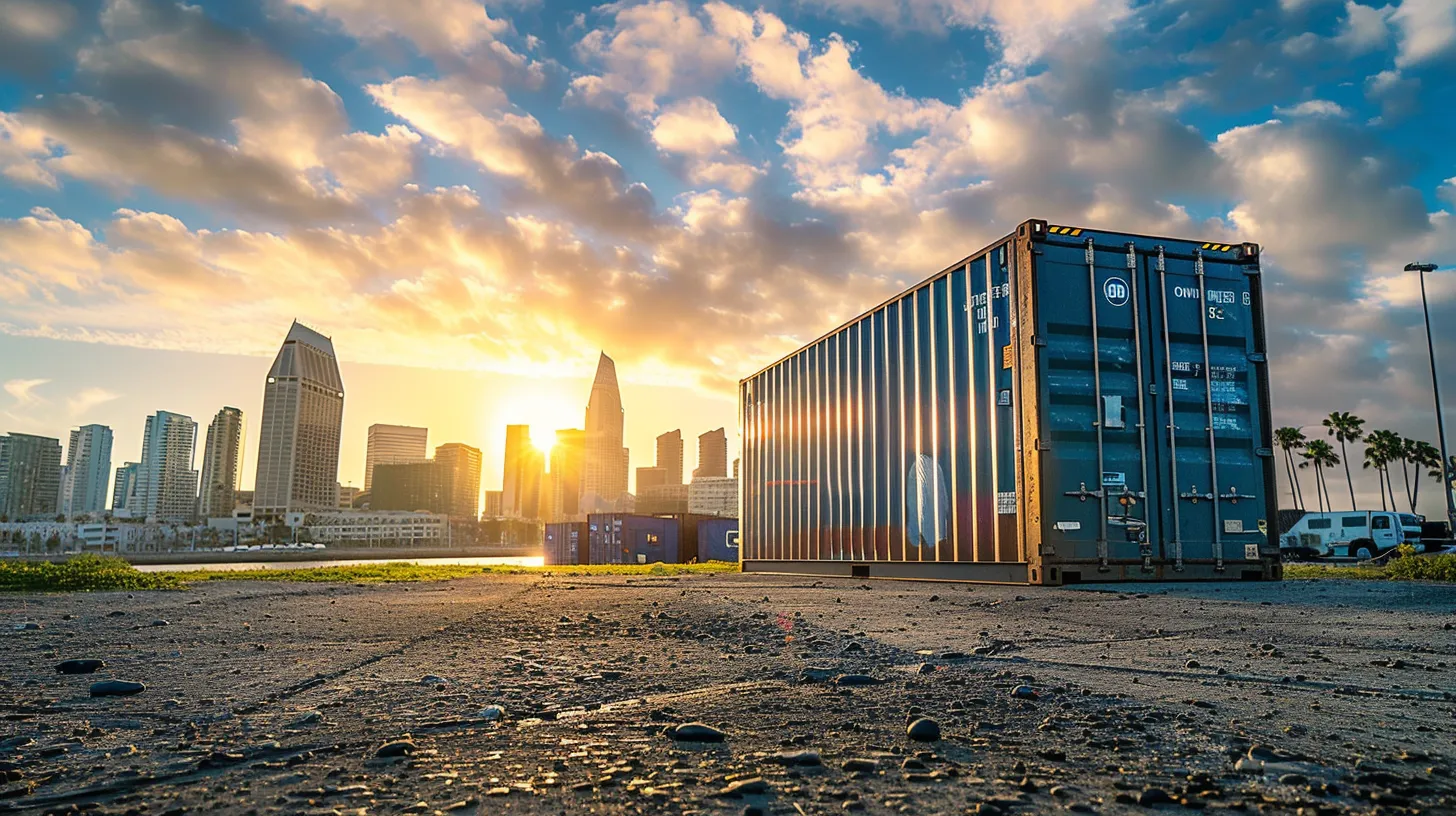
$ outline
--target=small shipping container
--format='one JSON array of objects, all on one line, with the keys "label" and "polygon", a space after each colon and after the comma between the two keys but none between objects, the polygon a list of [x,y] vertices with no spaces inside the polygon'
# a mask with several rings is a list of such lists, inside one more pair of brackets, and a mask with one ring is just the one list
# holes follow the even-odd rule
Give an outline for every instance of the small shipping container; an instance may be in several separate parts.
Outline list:
[{"label": "small shipping container", "polygon": [[739,559],[739,524],[737,519],[727,518],[708,518],[697,521],[697,538],[699,557],[704,561],[721,561],[738,563]]},{"label": "small shipping container", "polygon": [[745,570],[1058,585],[1083,581],[1280,578],[1273,453],[1258,246],[1158,238],[1049,224],[1032,219],[1009,235],[740,382],[742,437],[742,562]]},{"label": "small shipping container", "polygon": [[563,522],[544,525],[544,564],[548,566],[573,566],[585,563],[582,559],[588,552],[588,526],[586,522]]},{"label": "small shipping container", "polygon": [[683,547],[679,519],[669,516],[663,517],[628,514],[593,514],[588,516],[589,564],[609,564],[687,563],[696,556],[696,547]]}]

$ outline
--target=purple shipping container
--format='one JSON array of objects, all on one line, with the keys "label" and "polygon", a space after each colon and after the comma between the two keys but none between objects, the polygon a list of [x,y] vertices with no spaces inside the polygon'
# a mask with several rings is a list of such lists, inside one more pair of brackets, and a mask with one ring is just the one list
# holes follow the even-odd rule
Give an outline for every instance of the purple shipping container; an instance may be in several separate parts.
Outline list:
[{"label": "purple shipping container", "polygon": [[698,552],[701,560],[739,563],[739,523],[737,519],[727,518],[712,518],[699,521],[697,525],[697,534]]},{"label": "purple shipping container", "polygon": [[574,566],[583,563],[581,556],[587,552],[589,539],[587,522],[564,522],[545,525],[544,537],[544,564],[548,566]]},{"label": "purple shipping container", "polygon": [[671,517],[658,517],[627,514],[593,514],[588,516],[589,564],[626,564],[683,563],[683,553],[680,545],[679,520]]}]

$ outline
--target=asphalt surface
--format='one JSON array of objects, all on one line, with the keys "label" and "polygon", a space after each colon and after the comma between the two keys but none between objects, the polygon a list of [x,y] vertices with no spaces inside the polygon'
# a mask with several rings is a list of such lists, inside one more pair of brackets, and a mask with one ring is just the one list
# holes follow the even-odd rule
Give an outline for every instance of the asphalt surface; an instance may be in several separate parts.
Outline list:
[{"label": "asphalt surface", "polygon": [[[182,813],[1007,813],[1232,810],[1247,813],[1453,813],[1456,801],[1456,591],[1450,587],[1345,581],[1052,589],[754,575],[665,578],[480,577],[445,583],[368,586],[213,582],[184,592],[0,595],[0,812]],[[91,684],[108,679],[140,682],[146,690],[130,696],[92,697]],[[57,674],[67,658],[105,661],[94,674]]]}]

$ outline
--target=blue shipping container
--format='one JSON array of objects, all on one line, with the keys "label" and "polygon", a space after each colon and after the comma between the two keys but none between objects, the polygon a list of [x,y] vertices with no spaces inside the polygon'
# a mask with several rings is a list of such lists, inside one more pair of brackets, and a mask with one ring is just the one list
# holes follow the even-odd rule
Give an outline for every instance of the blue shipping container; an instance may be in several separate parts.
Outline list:
[{"label": "blue shipping container", "polygon": [[565,522],[544,525],[544,564],[548,566],[575,566],[584,562],[580,558],[588,552],[588,525],[584,522]]},{"label": "blue shipping container", "polygon": [[629,564],[682,563],[679,542],[679,520],[671,517],[659,517],[628,514],[590,514],[588,518],[589,564]]},{"label": "blue shipping container", "polygon": [[699,557],[704,561],[712,561],[739,562],[739,524],[737,519],[725,518],[701,519],[697,525],[697,537]]},{"label": "blue shipping container", "polygon": [[1277,518],[1259,246],[1158,238],[1033,222],[741,382],[744,569],[843,575],[942,578],[1031,584],[1182,579],[1277,579],[1283,574],[1269,529]]}]

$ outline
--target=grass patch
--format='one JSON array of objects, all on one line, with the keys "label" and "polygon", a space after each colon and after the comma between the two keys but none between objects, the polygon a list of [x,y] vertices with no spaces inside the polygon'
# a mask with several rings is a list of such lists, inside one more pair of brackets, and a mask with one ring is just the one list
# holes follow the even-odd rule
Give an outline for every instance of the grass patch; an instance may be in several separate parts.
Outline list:
[{"label": "grass patch", "polygon": [[84,591],[182,589],[184,582],[174,574],[140,572],[123,559],[86,554],[62,562],[8,560],[0,563],[0,591]]},{"label": "grass patch", "polygon": [[1320,564],[1285,564],[1284,575],[1289,579],[1340,578],[1347,579],[1448,582],[1456,582],[1456,555],[1442,554],[1433,556],[1413,556],[1397,557],[1380,566],[1360,566],[1344,567]]},{"label": "grass patch", "polygon": [[516,575],[547,574],[566,576],[615,575],[632,576],[670,576],[738,571],[737,563],[717,562],[690,565],[668,564],[534,567],[495,565],[422,565],[403,562],[288,569],[251,569],[228,571],[188,570],[140,572],[123,559],[87,554],[62,562],[0,562],[0,591],[80,591],[182,589],[190,584],[208,581],[250,580],[309,583],[389,583],[439,581],[486,574]]}]

